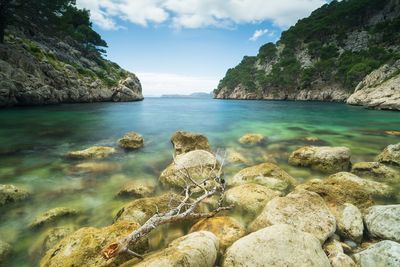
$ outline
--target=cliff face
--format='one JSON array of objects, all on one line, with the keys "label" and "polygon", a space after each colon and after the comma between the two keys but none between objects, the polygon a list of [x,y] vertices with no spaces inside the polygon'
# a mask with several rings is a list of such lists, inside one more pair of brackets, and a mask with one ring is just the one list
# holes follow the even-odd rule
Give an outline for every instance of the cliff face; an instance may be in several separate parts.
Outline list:
[{"label": "cliff face", "polygon": [[140,81],[135,75],[122,69],[116,64],[104,59],[99,55],[79,50],[72,38],[63,40],[38,34],[33,38],[29,38],[20,33],[10,31],[6,36],[6,44],[0,44],[0,107],[8,106],[53,104],[60,103],[92,102],[109,101],[134,101],[143,99]]},{"label": "cliff face", "polygon": [[[313,12],[308,18],[301,20],[287,31],[282,33],[281,39],[275,44],[269,43],[262,46],[257,56],[253,57],[246,56],[239,65],[227,71],[226,75],[220,82],[218,87],[214,92],[214,97],[222,99],[311,100],[333,101],[344,102],[349,99],[348,103],[383,109],[398,109],[400,85],[392,76],[388,82],[387,77],[380,80],[380,85],[371,85],[368,81],[374,76],[373,72],[381,68],[390,68],[392,74],[399,70],[399,64],[394,64],[400,57],[400,0],[349,0],[340,2],[334,1]],[[379,94],[381,105],[371,100]],[[385,93],[379,93],[384,88],[392,89],[385,89]]]}]

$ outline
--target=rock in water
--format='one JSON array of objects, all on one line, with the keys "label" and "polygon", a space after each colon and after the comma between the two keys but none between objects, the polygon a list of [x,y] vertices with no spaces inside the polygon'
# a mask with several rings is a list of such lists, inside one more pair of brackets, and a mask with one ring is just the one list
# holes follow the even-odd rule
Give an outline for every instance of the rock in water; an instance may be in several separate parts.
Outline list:
[{"label": "rock in water", "polygon": [[400,182],[400,172],[379,162],[358,162],[353,165],[351,172],[360,177],[374,180],[390,184],[396,184]]},{"label": "rock in water", "polygon": [[12,249],[11,245],[1,240],[0,241],[0,266],[7,266],[7,262],[8,262],[11,255]]},{"label": "rock in water", "polygon": [[37,228],[43,226],[43,225],[51,223],[62,218],[74,216],[78,215],[78,211],[74,209],[62,207],[56,207],[58,208],[51,209],[40,215],[30,224],[30,228]]},{"label": "rock in water", "polygon": [[356,267],[355,263],[349,256],[344,253],[342,245],[340,242],[334,239],[330,238],[325,243],[323,247],[325,251],[332,266],[333,267]]},{"label": "rock in water", "polygon": [[297,229],[314,235],[322,243],[336,231],[336,222],[335,218],[329,210],[324,201],[318,194],[304,190],[298,190],[300,191],[295,191],[284,197],[277,197],[267,203],[261,214],[251,223],[249,227],[251,231],[255,231],[271,225],[282,224],[287,224],[291,225]]},{"label": "rock in water", "polygon": [[177,131],[172,135],[171,140],[175,150],[175,155],[185,154],[185,153],[196,150],[200,150],[211,151],[211,147],[210,145],[207,137],[203,135],[195,133],[181,131]]},{"label": "rock in water", "polygon": [[337,224],[337,228],[340,236],[346,239],[354,241],[360,243],[362,239],[364,227],[362,215],[359,209],[355,206],[349,203],[345,203],[345,204],[337,206],[336,208],[331,209],[336,218]]},{"label": "rock in water", "polygon": [[398,205],[379,205],[370,207],[364,217],[365,224],[369,234],[372,238],[386,239],[395,241],[400,242],[400,204]]},{"label": "rock in water", "polygon": [[[48,251],[41,260],[40,265],[42,267],[73,266],[96,266],[100,267],[111,266],[117,266],[131,258],[124,253],[117,256],[108,261],[104,260],[101,254],[101,250],[110,243],[126,236],[139,227],[139,224],[132,222],[120,221],[110,226],[102,228],[86,227],[80,229],[72,234],[69,235]],[[130,249],[138,253],[143,253],[147,248],[147,240],[142,240],[133,245]]]},{"label": "rock in water", "polygon": [[326,173],[333,173],[341,171],[348,171],[351,165],[350,160],[351,154],[349,149],[345,147],[326,147],[306,146],[300,148],[292,153],[289,157],[289,163],[293,165],[298,166],[311,167],[312,169],[320,171]]},{"label": "rock in water", "polygon": [[253,183],[262,185],[274,190],[286,191],[293,187],[297,183],[296,180],[283,170],[276,165],[272,163],[264,163],[257,165],[243,169],[234,175],[233,179],[228,183],[233,186],[249,183]]},{"label": "rock in water", "polygon": [[244,135],[239,139],[239,143],[247,145],[258,145],[264,143],[266,139],[262,134],[253,133],[249,133]]},{"label": "rock in water", "polygon": [[127,150],[133,150],[141,148],[144,146],[144,141],[143,137],[139,134],[134,132],[130,132],[126,134],[122,137],[122,138],[118,140],[118,145],[123,148]]},{"label": "rock in water", "polygon": [[396,165],[400,165],[400,143],[396,144],[390,145],[385,148],[382,153],[378,155],[377,160],[378,161],[382,163],[386,163]]},{"label": "rock in water", "polygon": [[75,159],[100,159],[105,158],[111,155],[116,153],[116,152],[115,148],[103,146],[95,146],[82,150],[69,152],[67,155],[68,158]]},{"label": "rock in water", "polygon": [[219,242],[219,248],[222,253],[234,242],[246,234],[244,227],[237,221],[234,218],[226,216],[220,216],[208,218],[201,220],[191,227],[190,232],[204,231],[208,231],[213,233],[218,238]]},{"label": "rock in water", "polygon": [[210,232],[204,231],[196,232],[179,238],[175,240],[166,248],[148,256],[142,261],[138,263],[137,258],[122,265],[121,267],[128,267],[132,266],[139,267],[148,267],[152,266],[167,267],[188,266],[205,267],[214,267],[217,257],[218,247],[218,240],[216,236]]},{"label": "rock in water", "polygon": [[264,266],[273,267],[282,267],[280,266],[293,267],[303,266],[312,267],[330,267],[329,261],[321,247],[319,240],[312,235],[301,231],[289,225],[281,224],[265,228],[241,238],[234,243],[231,247],[227,249],[223,263],[223,267],[240,267],[249,266],[260,267]]},{"label": "rock in water", "polygon": [[134,198],[141,197],[148,197],[154,193],[156,189],[156,184],[152,181],[154,180],[136,180],[138,181],[133,181],[126,183],[123,187],[117,194],[117,196],[122,197],[136,197]]},{"label": "rock in water", "polygon": [[375,244],[371,246],[367,249],[360,252],[354,255],[354,259],[358,266],[365,267],[398,267],[400,262],[400,244],[396,242],[392,241],[385,240]]},{"label": "rock in water", "polygon": [[0,184],[0,207],[6,204],[25,200],[29,198],[30,194],[29,192],[23,189],[10,184]]}]

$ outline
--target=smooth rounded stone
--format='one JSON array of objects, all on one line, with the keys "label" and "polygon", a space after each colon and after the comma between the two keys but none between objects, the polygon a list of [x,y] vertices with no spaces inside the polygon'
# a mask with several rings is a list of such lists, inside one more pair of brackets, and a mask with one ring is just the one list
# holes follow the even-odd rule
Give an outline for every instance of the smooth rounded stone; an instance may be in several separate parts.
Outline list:
[{"label": "smooth rounded stone", "polygon": [[[123,253],[107,261],[103,259],[101,252],[104,247],[113,242],[128,235],[139,227],[139,224],[133,222],[121,221],[103,228],[84,227],[69,235],[52,248],[46,252],[45,256],[40,260],[40,267],[76,266],[117,266],[126,261],[131,257],[125,253]],[[143,253],[147,248],[147,240],[143,239],[138,242],[129,248],[130,249],[138,253]]]},{"label": "smooth rounded stone", "polygon": [[345,203],[336,207],[331,209],[331,210],[336,218],[337,226],[337,230],[340,236],[346,239],[352,240],[359,243],[362,239],[363,235],[364,227],[362,215],[359,209],[354,205],[349,203]]},{"label": "smooth rounded stone", "polygon": [[393,241],[385,240],[375,244],[360,252],[353,255],[353,257],[357,265],[361,267],[398,267],[400,264],[400,244]]},{"label": "smooth rounded stone", "polygon": [[256,145],[264,143],[266,139],[262,134],[253,133],[249,133],[244,135],[239,139],[239,143],[246,145]]},{"label": "smooth rounded stone", "polygon": [[0,266],[7,266],[6,264],[10,257],[12,252],[12,246],[7,243],[1,240],[0,241]]},{"label": "smooth rounded stone", "polygon": [[392,131],[385,131],[384,133],[388,135],[396,136],[400,136],[400,131],[396,131],[390,130]]},{"label": "smooth rounded stone", "polygon": [[276,165],[272,163],[263,163],[258,165],[253,166],[243,169],[236,174],[234,176],[230,182],[229,180],[229,185],[235,186],[249,183],[253,183],[262,185],[267,187],[273,190],[285,191],[291,188],[297,183],[296,180],[283,170]]},{"label": "smooth rounded stone", "polygon": [[50,249],[63,239],[70,234],[71,234],[76,231],[76,227],[71,225],[69,226],[64,226],[52,228],[45,232],[41,237],[37,243],[35,243],[30,251],[30,255],[31,255],[36,258],[39,257],[39,259]]},{"label": "smooth rounded stone", "polygon": [[47,211],[35,218],[33,222],[28,226],[31,228],[38,228],[50,223],[52,223],[58,220],[63,218],[75,216],[79,214],[77,210],[69,208],[63,207],[58,207]]},{"label": "smooth rounded stone", "polygon": [[323,247],[324,250],[332,266],[333,267],[356,267],[356,265],[352,258],[345,254],[342,245],[339,241],[329,238],[325,243]]},{"label": "smooth rounded stone", "polygon": [[[160,175],[160,181],[165,187],[181,189],[192,182],[187,176],[189,175],[193,180],[197,182],[202,181],[207,178],[211,178],[206,187],[210,188],[215,185],[212,178],[217,176],[219,169],[219,164],[215,156],[209,152],[204,150],[196,150],[183,154],[177,155],[173,163],[168,166]],[[193,191],[194,193],[203,189],[195,188]]]},{"label": "smooth rounded stone", "polygon": [[118,142],[117,142],[120,147],[127,150],[133,150],[141,148],[144,146],[144,139],[140,134],[133,132],[128,132],[130,133],[126,133],[120,140],[119,138]]},{"label": "smooth rounded stone", "polygon": [[248,163],[248,161],[244,155],[239,152],[238,152],[234,150],[227,150],[227,153],[226,158],[227,162],[232,163],[244,163],[244,164]]},{"label": "smooth rounded stone", "polygon": [[309,233],[303,232],[290,225],[281,224],[265,228],[241,238],[235,242],[232,246],[227,249],[223,263],[223,267],[260,267],[264,266],[275,267],[279,267],[283,266],[290,267],[304,266],[313,267],[330,267],[329,261],[321,247],[319,240]]},{"label": "smooth rounded stone", "polygon": [[141,198],[128,203],[121,208],[117,213],[114,220],[118,221],[122,220],[136,222],[142,225],[151,217],[158,212],[165,212],[169,210],[170,206],[175,207],[179,201],[182,197],[176,194],[172,193],[166,193],[162,195],[155,197]]},{"label": "smooth rounded stone", "polygon": [[396,184],[400,182],[400,171],[390,167],[378,162],[360,162],[353,164],[351,172],[358,176],[363,178],[372,179],[380,182],[384,182],[390,184]]},{"label": "smooth rounded stone", "polygon": [[181,131],[177,131],[172,135],[171,140],[172,143],[174,147],[175,153],[175,155],[185,154],[185,153],[196,150],[200,150],[211,151],[211,147],[210,145],[207,137],[201,134],[194,133],[190,132]]},{"label": "smooth rounded stone", "polygon": [[249,214],[255,216],[259,214],[264,207],[266,203],[273,199],[273,198],[282,194],[278,191],[274,191],[264,186],[256,184],[244,184],[232,188],[226,191],[224,195],[224,201],[229,205],[233,205],[235,210],[238,210]]},{"label": "smooth rounded stone", "polygon": [[219,242],[219,248],[222,253],[234,242],[246,234],[245,228],[236,220],[234,218],[226,216],[216,216],[218,217],[213,217],[200,220],[196,224],[191,227],[190,232],[204,231],[208,231],[213,233],[218,238]]},{"label": "smooth rounded stone", "polygon": [[390,187],[381,183],[363,179],[351,173],[345,172],[340,172],[322,180],[318,179],[311,180],[296,187],[296,189],[303,189],[317,193],[323,197],[330,206],[336,206],[341,204],[350,203],[357,206],[360,210],[373,205],[374,201],[373,200],[374,197],[387,197],[391,195],[392,191]]},{"label": "smooth rounded stone", "polygon": [[116,153],[116,152],[115,148],[111,147],[101,146],[95,146],[82,150],[69,152],[67,155],[68,158],[75,159],[100,159],[108,157]]},{"label": "smooth rounded stone", "polygon": [[103,173],[108,173],[116,171],[120,169],[120,165],[112,162],[85,162],[74,165],[69,170],[74,173],[94,173],[98,174]]},{"label": "smooth rounded stone", "polygon": [[165,224],[167,225],[163,225],[159,226],[155,229],[147,236],[149,244],[149,248],[151,252],[152,251],[157,250],[161,248],[165,248],[167,246],[173,241],[176,239],[185,235],[184,229],[182,229],[182,225],[177,225]]},{"label": "smooth rounded stone", "polygon": [[377,161],[382,163],[386,163],[396,165],[400,165],[400,143],[396,144],[390,145],[385,148],[382,153],[377,156]]},{"label": "smooth rounded stone", "polygon": [[287,224],[291,225],[297,229],[314,235],[322,243],[329,237],[333,235],[336,229],[336,220],[326,205],[324,201],[318,194],[304,190],[299,190],[291,193],[284,197],[277,197],[267,203],[262,212],[249,226],[250,231],[255,231],[268,226],[279,224]]},{"label": "smooth rounded stone", "polygon": [[366,212],[364,219],[366,227],[370,236],[374,238],[393,240],[399,242],[400,242],[400,204],[395,205],[379,205],[370,207]]},{"label": "smooth rounded stone", "polygon": [[17,202],[25,200],[30,197],[30,193],[27,190],[23,189],[11,184],[0,184],[0,207],[9,203]]},{"label": "smooth rounded stone", "polygon": [[179,238],[170,243],[167,248],[145,257],[143,261],[138,262],[137,258],[125,263],[120,267],[128,267],[132,266],[139,267],[173,267],[182,266],[205,267],[214,267],[216,262],[219,245],[218,244],[218,240],[216,236],[210,232],[204,231],[195,232]]},{"label": "smooth rounded stone", "polygon": [[134,181],[131,181],[125,184],[117,194],[118,197],[130,197],[139,198],[148,197],[155,193],[156,188],[156,185],[154,181],[150,180],[138,180]]},{"label": "smooth rounded stone", "polygon": [[312,169],[326,173],[332,173],[342,171],[346,171],[350,169],[351,164],[350,160],[351,154],[350,149],[343,147],[332,147],[324,146],[320,147],[314,146],[305,146],[300,148],[293,152],[289,157],[289,163],[296,166],[300,166],[309,167]]}]

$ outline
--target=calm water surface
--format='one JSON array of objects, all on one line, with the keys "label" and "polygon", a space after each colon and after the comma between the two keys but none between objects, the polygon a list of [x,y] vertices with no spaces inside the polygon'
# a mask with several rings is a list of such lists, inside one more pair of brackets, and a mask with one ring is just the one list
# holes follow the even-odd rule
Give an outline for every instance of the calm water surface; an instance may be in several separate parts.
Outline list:
[{"label": "calm water surface", "polygon": [[[58,225],[103,226],[110,224],[116,211],[130,199],[116,199],[115,195],[125,182],[135,179],[157,179],[160,173],[172,160],[172,149],[169,138],[177,130],[200,132],[207,135],[214,150],[237,151],[246,157],[250,165],[273,159],[300,182],[313,178],[323,178],[321,174],[287,165],[287,155],[299,146],[308,144],[304,137],[319,137],[318,145],[347,146],[352,150],[352,161],[371,161],[386,145],[400,142],[400,137],[384,135],[384,130],[400,130],[400,113],[369,110],[337,103],[260,101],[229,101],[205,99],[179,99],[147,98],[144,102],[124,103],[76,104],[40,107],[6,109],[0,110],[0,184],[10,183],[29,189],[33,194],[31,201],[0,207],[0,238],[13,245],[15,252],[12,265],[17,266],[34,266],[38,263],[36,249],[46,229],[31,231],[27,227],[38,214],[55,207],[71,207],[81,210],[81,215],[72,219],[61,221]],[[141,133],[145,139],[145,148],[139,151],[127,153],[121,152],[105,161],[115,165],[115,171],[95,174],[74,173],[73,168],[78,162],[65,159],[64,155],[69,151],[82,149],[95,145],[116,146],[116,140],[129,130]],[[241,146],[237,140],[247,132],[261,133],[268,137],[268,142],[262,146],[249,148]],[[246,165],[231,164],[226,166],[225,172],[228,182],[231,175]]]}]

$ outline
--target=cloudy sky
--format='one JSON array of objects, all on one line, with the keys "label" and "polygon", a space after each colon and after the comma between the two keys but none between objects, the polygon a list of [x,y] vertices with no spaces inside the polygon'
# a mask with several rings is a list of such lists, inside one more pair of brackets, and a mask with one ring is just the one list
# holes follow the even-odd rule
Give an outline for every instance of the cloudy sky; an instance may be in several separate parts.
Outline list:
[{"label": "cloudy sky", "polygon": [[281,32],[291,26],[300,18],[306,17],[315,9],[324,4],[327,0],[77,0],[77,6],[91,10],[91,18],[96,29],[108,43],[108,58],[116,62],[123,67],[137,74],[142,83],[145,96],[154,96],[164,94],[187,94],[193,92],[209,92],[216,88],[218,82],[224,75],[227,69],[238,64],[244,55],[255,55],[262,44],[269,42],[275,42],[279,37]]}]

